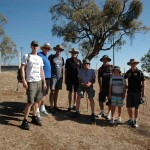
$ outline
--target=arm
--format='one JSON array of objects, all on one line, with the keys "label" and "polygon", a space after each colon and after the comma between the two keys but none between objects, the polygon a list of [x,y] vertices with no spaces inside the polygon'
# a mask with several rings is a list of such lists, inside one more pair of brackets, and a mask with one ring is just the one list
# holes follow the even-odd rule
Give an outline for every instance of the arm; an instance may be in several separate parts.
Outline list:
[{"label": "arm", "polygon": [[25,64],[22,64],[21,67],[21,73],[23,86],[26,90],[28,87],[25,77]]},{"label": "arm", "polygon": [[144,95],[145,89],[145,81],[142,81],[142,93],[141,97],[143,98],[145,94]]},{"label": "arm", "polygon": [[43,66],[40,67],[40,68],[42,80],[43,82],[43,88],[46,89],[47,88],[45,78],[44,69],[43,71]]},{"label": "arm", "polygon": [[124,84],[123,91],[123,100],[125,97],[126,93],[126,89],[127,85],[126,84],[126,80],[124,80]]},{"label": "arm", "polygon": [[111,96],[112,92],[112,85],[110,83],[109,88],[109,99],[111,99],[111,98],[112,94]]}]

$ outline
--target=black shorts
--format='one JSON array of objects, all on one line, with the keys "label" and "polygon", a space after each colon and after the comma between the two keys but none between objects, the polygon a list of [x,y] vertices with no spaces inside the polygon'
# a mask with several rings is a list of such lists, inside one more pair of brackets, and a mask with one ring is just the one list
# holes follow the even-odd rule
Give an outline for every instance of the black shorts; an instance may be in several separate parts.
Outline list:
[{"label": "black shorts", "polygon": [[135,107],[135,109],[138,109],[140,104],[141,92],[128,92],[127,97],[126,107],[128,108],[129,107]]},{"label": "black shorts", "polygon": [[101,102],[105,102],[106,100],[106,96],[108,99],[109,93],[109,91],[101,91],[99,94],[99,101]]},{"label": "black shorts", "polygon": [[70,82],[66,83],[67,92],[68,91],[73,91],[74,89],[74,92],[77,92],[79,86],[78,81],[76,83],[72,83]]}]

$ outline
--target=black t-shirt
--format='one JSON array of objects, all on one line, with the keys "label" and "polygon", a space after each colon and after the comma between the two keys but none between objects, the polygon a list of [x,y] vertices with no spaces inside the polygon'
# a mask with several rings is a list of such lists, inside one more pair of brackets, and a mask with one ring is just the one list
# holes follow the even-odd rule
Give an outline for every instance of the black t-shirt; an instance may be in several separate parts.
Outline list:
[{"label": "black t-shirt", "polygon": [[124,76],[125,79],[128,79],[128,91],[131,92],[141,92],[142,86],[141,81],[144,81],[145,80],[144,75],[141,70],[137,69],[133,72],[132,71],[131,69],[127,71]]},{"label": "black t-shirt", "polygon": [[79,59],[75,58],[76,59],[72,58],[70,58],[66,60],[65,69],[66,69],[66,73],[67,77],[66,75],[66,80],[72,80],[73,82],[73,80],[77,81],[78,80],[77,75],[78,77],[78,72],[81,67],[81,61]]},{"label": "black t-shirt", "polygon": [[98,77],[101,78],[102,78],[102,84],[103,90],[108,90],[109,88],[109,82],[112,75],[113,66],[109,64],[106,66],[103,65],[99,68],[98,73]]}]

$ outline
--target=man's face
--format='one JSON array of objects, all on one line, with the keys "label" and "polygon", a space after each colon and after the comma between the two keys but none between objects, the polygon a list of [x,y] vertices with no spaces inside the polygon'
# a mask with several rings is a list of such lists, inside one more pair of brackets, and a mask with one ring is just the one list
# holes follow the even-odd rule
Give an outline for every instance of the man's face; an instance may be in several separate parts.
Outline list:
[{"label": "man's face", "polygon": [[62,51],[60,50],[62,49],[56,49],[56,54],[59,55],[60,55]]},{"label": "man's face", "polygon": [[90,66],[88,63],[84,63],[83,66],[85,69],[89,69],[89,65]]},{"label": "man's face", "polygon": [[42,52],[47,55],[48,51],[49,53],[50,48],[48,47],[43,47]]},{"label": "man's face", "polygon": [[103,61],[103,65],[104,64],[108,63],[108,59],[107,58],[103,58],[102,63]]},{"label": "man's face", "polygon": [[35,44],[31,45],[31,47],[32,51],[37,51],[39,46],[40,45]]},{"label": "man's face", "polygon": [[73,58],[76,58],[78,54],[77,52],[72,52],[71,54]]},{"label": "man's face", "polygon": [[137,63],[132,63],[130,64],[131,68],[135,68],[137,65]]}]

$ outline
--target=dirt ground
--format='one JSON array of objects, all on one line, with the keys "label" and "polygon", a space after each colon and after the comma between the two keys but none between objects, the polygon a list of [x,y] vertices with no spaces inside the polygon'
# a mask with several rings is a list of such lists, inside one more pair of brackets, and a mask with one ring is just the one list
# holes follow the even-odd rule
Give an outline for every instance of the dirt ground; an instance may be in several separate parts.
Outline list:
[{"label": "dirt ground", "polygon": [[[136,129],[124,124],[120,125],[116,125],[113,127],[109,127],[109,121],[102,119],[97,119],[95,124],[92,124],[89,117],[90,113],[90,105],[87,111],[87,105],[86,98],[82,99],[80,109],[82,114],[80,118],[76,119],[72,119],[71,116],[74,112],[68,113],[66,112],[68,105],[67,94],[65,85],[63,85],[63,90],[59,94],[58,105],[61,109],[61,111],[55,114],[48,117],[42,117],[42,127],[36,126],[30,123],[30,131],[24,131],[19,127],[23,118],[23,114],[24,108],[26,101],[26,97],[25,90],[23,89],[21,84],[19,84],[19,91],[16,91],[17,83],[16,76],[16,72],[2,72],[0,75],[0,150],[34,150],[32,149],[40,150],[99,150],[103,149],[110,150],[150,150],[150,92],[150,80],[146,80],[146,87],[147,105],[141,105],[140,109],[139,124],[139,128]],[[97,114],[99,113],[98,98],[98,84],[96,83],[94,87],[96,91],[95,101],[96,113]],[[128,119],[127,111],[125,105],[123,108],[122,118],[124,122]],[[49,106],[49,101],[47,97],[47,106]],[[29,118],[29,123],[31,120],[31,115]],[[106,114],[107,112],[106,108],[105,110]],[[117,120],[117,114],[116,117]]]}]

